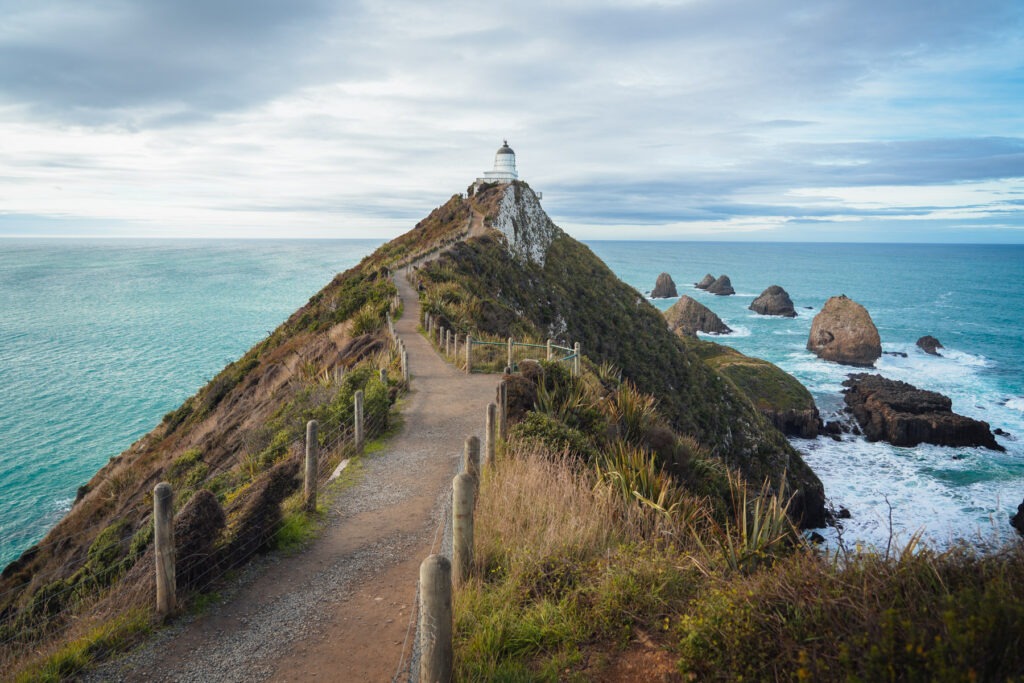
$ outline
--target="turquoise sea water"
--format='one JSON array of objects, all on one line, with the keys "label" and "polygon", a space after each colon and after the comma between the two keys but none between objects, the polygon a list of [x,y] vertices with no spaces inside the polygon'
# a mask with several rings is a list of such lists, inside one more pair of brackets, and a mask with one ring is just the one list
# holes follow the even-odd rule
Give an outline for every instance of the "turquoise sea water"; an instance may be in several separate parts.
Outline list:
[{"label": "turquoise sea water", "polygon": [[[794,441],[825,483],[827,494],[853,512],[843,538],[884,544],[888,535],[888,497],[896,532],[905,536],[922,526],[931,540],[942,544],[953,537],[1009,535],[1007,520],[1024,494],[1024,247],[883,245],[590,242],[590,246],[621,278],[643,292],[650,289],[660,271],[670,272],[680,289],[714,309],[738,333],[715,340],[777,363],[809,386],[825,416],[841,407],[840,384],[849,369],[817,359],[803,349],[812,317],[828,296],[844,293],[866,306],[878,325],[886,351],[906,351],[908,359],[884,355],[877,368],[883,374],[951,395],[957,411],[985,420],[1012,433],[1005,455],[980,449],[896,448],[859,439]],[[0,385],[5,389],[0,406],[0,566],[11,560],[40,537],[69,508],[77,488],[227,364],[265,336],[334,276],[377,247],[379,241],[6,240],[0,240]],[[791,320],[759,317],[745,308],[770,283],[785,286],[801,313]],[[691,287],[705,272],[730,275],[738,295],[716,298]],[[925,356],[913,344],[922,334],[933,334],[947,347],[943,359]],[[671,301],[653,302],[664,310]]]},{"label": "turquoise sea water", "polygon": [[0,388],[0,567],[38,539],[68,510],[77,490],[111,457],[120,453],[225,366],[265,336],[339,272],[348,268],[379,245],[380,240],[197,241],[191,240],[0,240]]},{"label": "turquoise sea water", "polygon": [[[867,308],[879,330],[885,352],[906,352],[907,358],[885,355],[875,364],[878,373],[951,396],[954,410],[1009,431],[1011,438],[996,437],[1008,452],[927,446],[899,448],[850,436],[840,444],[826,438],[793,441],[822,480],[833,503],[847,507],[854,515],[845,525],[843,540],[885,545],[889,535],[889,505],[896,537],[905,540],[920,528],[931,543],[944,545],[954,538],[991,540],[1012,535],[1007,521],[1024,496],[1024,246],[603,242],[588,244],[624,280],[646,294],[661,271],[671,274],[681,294],[689,294],[716,312],[736,333],[713,338],[745,353],[770,360],[797,377],[812,392],[825,420],[842,407],[841,383],[853,369],[820,360],[804,349],[812,319],[828,297],[844,293]],[[772,283],[786,288],[799,312],[795,320],[760,316],[747,309],[752,299]],[[692,287],[705,273],[729,275],[737,295],[717,297]],[[937,337],[945,346],[940,359],[917,350],[914,342],[926,333]],[[664,311],[673,301],[656,299],[653,304]]]}]

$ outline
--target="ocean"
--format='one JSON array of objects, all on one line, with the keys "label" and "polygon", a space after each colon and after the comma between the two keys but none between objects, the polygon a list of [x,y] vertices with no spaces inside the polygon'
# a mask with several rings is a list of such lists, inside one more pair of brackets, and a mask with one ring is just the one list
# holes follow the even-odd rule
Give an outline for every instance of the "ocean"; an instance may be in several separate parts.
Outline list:
[{"label": "ocean", "polygon": [[[918,530],[929,544],[942,548],[959,539],[976,544],[994,543],[1014,535],[1008,521],[1024,498],[1024,286],[1024,245],[966,245],[629,242],[600,241],[587,243],[623,280],[646,294],[662,271],[671,274],[679,291],[702,302],[718,314],[735,334],[705,337],[777,364],[809,388],[826,421],[842,409],[841,383],[849,373],[864,371],[824,361],[805,350],[812,319],[829,296],[845,294],[867,308],[880,333],[883,352],[905,353],[907,357],[884,355],[876,364],[876,373],[950,396],[955,412],[983,420],[1011,434],[997,439],[1007,449],[1004,454],[981,448],[918,447],[900,448],[847,435],[840,444],[828,438],[791,440],[821,479],[834,506],[847,508],[853,517],[844,521],[840,540],[850,548],[858,543],[885,548],[891,535],[896,543],[906,543]],[[773,283],[789,292],[799,316],[794,319],[760,316],[747,309],[751,301]],[[692,286],[706,274],[730,276],[736,295],[714,296]],[[945,345],[938,358],[918,350],[915,341],[928,333]],[[840,542],[835,529],[823,533],[831,545]],[[675,300],[651,300],[662,311]]]},{"label": "ocean", "polygon": [[[826,419],[841,407],[840,383],[852,369],[822,361],[804,350],[811,320],[828,296],[844,293],[868,308],[881,334],[884,351],[906,352],[907,358],[885,355],[876,366],[881,374],[950,395],[956,411],[987,421],[1012,435],[1000,440],[1008,452],[933,447],[897,448],[856,437],[792,441],[822,479],[831,501],[852,511],[842,533],[843,542],[884,546],[891,533],[903,541],[920,528],[929,542],[942,546],[957,538],[986,543],[1011,536],[1007,520],[1024,497],[1024,274],[1024,246],[867,245],[593,241],[587,244],[625,281],[645,293],[661,271],[670,273],[681,290],[711,307],[737,333],[714,340],[778,364],[808,386]],[[0,380],[6,399],[0,403],[0,567],[17,557],[69,509],[77,488],[228,364],[269,333],[337,273],[353,265],[379,245],[380,240],[1,240],[0,245]],[[795,320],[761,317],[746,309],[752,299],[771,283],[788,290],[800,314]],[[717,298],[691,287],[706,273],[730,275],[737,295]],[[913,344],[924,333],[937,337],[946,347],[941,358],[924,355]],[[656,300],[653,305],[666,309],[672,301]]]},{"label": "ocean", "polygon": [[88,481],[100,467],[158,424],[164,415],[178,406],[228,364],[266,336],[341,271],[351,267],[380,244],[382,240],[64,240],[0,239],[0,384],[5,398],[0,403],[0,566],[4,566],[44,534],[70,507],[78,487]]}]

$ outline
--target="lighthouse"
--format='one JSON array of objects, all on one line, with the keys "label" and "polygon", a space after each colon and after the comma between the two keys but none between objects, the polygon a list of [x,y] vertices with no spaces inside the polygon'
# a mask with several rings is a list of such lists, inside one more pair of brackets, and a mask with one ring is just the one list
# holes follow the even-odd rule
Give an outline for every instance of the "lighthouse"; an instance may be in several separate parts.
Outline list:
[{"label": "lighthouse", "polygon": [[509,183],[518,179],[518,174],[516,168],[515,154],[505,139],[502,146],[496,151],[493,170],[484,172],[482,177],[477,178],[476,184],[489,183]]}]

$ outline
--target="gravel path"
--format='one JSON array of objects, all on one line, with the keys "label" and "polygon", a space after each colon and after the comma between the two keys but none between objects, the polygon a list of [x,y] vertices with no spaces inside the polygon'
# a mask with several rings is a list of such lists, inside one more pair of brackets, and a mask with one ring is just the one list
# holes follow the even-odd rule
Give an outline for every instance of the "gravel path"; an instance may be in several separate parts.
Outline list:
[{"label": "gravel path", "polygon": [[399,288],[406,314],[394,324],[408,351],[413,386],[403,411],[404,427],[381,451],[361,459],[357,483],[336,497],[325,532],[311,547],[291,557],[264,557],[253,563],[224,595],[224,600],[197,617],[184,617],[134,652],[91,673],[84,681],[253,681],[276,680],[387,681],[403,677],[409,666],[419,562],[440,547],[452,476],[458,469],[464,439],[471,434],[482,437],[486,404],[494,399],[497,377],[484,375],[467,376],[442,360],[416,329],[420,315],[418,297],[400,276]]}]

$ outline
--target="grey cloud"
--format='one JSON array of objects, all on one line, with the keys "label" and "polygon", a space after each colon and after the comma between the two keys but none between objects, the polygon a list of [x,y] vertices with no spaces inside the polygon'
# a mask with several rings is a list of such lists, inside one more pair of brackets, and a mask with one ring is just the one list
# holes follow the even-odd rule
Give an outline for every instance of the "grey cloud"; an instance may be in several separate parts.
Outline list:
[{"label": "grey cloud", "polygon": [[46,116],[101,122],[120,109],[145,107],[168,108],[187,118],[245,106],[321,75],[306,63],[309,46],[337,12],[353,10],[324,0],[298,0],[282,3],[265,0],[205,0],[85,3],[44,0],[26,7],[24,3],[8,2],[0,6],[12,28],[0,33],[0,101],[23,104]]}]

